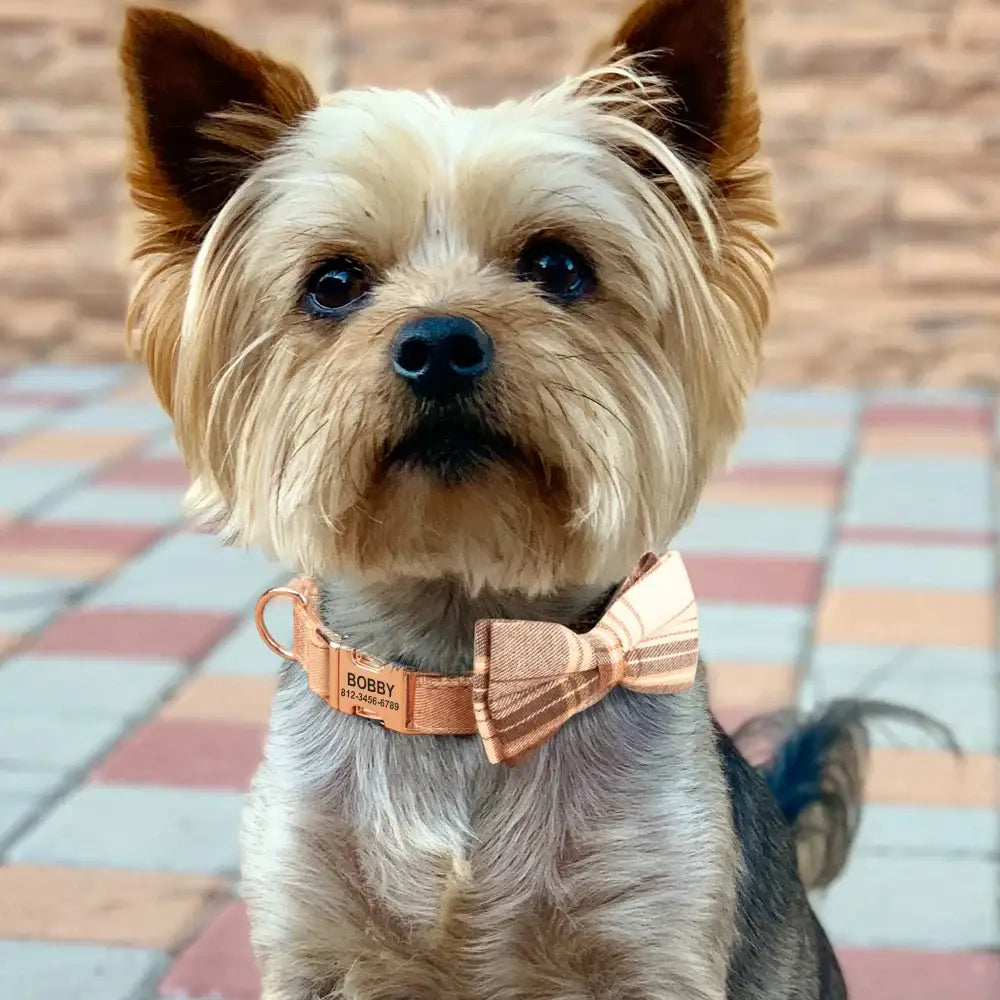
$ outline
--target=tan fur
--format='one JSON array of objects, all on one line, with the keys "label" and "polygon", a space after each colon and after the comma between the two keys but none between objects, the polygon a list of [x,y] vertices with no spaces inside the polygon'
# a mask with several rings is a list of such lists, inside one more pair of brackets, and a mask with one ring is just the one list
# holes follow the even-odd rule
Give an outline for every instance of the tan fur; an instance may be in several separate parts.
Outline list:
[{"label": "tan fur", "polygon": [[[663,548],[693,509],[702,486],[738,431],[768,312],[771,258],[761,234],[773,221],[767,174],[756,160],[759,114],[746,60],[742,0],[650,0],[629,17],[592,68],[526,100],[470,111],[434,95],[352,90],[317,101],[299,74],[171,15],[132,14],[123,49],[132,120],[133,197],[146,214],[129,321],[194,477],[189,505],[230,542],[261,547],[294,571],[323,577],[331,594],[331,624],[363,638],[374,653],[448,671],[465,669],[474,611],[579,620],[602,590],[629,572],[642,550]],[[336,996],[350,1000],[722,998],[733,925],[736,852],[722,775],[707,764],[691,780],[672,774],[678,757],[714,760],[704,689],[655,705],[643,726],[617,697],[589,712],[530,762],[510,772],[491,768],[471,740],[401,741],[315,706],[293,672],[283,682],[245,830],[245,881],[267,1000]],[[496,355],[480,404],[518,451],[462,484],[443,484],[430,474],[382,467],[385,455],[420,419],[420,408],[387,364],[389,343],[404,321],[439,311],[470,317],[490,334]],[[568,307],[549,301],[513,271],[520,251],[537,234],[555,235],[585,250],[597,273],[597,294]],[[313,267],[341,252],[363,259],[377,277],[370,303],[336,326],[302,310],[303,285]],[[173,109],[170,95],[194,49],[196,64],[219,63],[223,88],[211,73]],[[172,132],[159,137],[149,105],[171,109]],[[189,144],[191,160],[163,165],[170,140]],[[149,75],[150,50],[159,66],[177,57],[179,76]],[[587,763],[613,760],[607,788]],[[651,38],[673,53],[648,57]]]}]

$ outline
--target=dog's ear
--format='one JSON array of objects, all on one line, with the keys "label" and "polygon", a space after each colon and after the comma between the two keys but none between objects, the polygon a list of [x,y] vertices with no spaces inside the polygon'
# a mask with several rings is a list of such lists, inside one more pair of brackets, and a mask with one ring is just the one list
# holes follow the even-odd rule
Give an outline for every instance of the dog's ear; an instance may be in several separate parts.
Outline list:
[{"label": "dog's ear", "polygon": [[297,118],[317,105],[316,96],[301,72],[243,48],[219,34],[171,12],[133,8],[128,10],[120,54],[128,103],[131,156],[129,178],[133,202],[153,216],[163,235],[178,245],[196,239],[234,191],[249,168],[265,154]]},{"label": "dog's ear", "polygon": [[745,0],[644,0],[630,12],[608,41],[601,44],[591,54],[592,64],[628,56],[641,73],[655,77],[676,100],[660,122],[661,136],[715,176],[723,176],[758,151],[760,116],[747,52],[745,30]]}]

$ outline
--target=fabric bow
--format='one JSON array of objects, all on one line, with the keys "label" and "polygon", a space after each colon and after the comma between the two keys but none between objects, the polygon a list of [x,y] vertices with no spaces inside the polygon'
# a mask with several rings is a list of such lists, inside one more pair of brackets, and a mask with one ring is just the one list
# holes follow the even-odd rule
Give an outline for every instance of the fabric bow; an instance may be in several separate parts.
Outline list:
[{"label": "fabric bow", "polygon": [[673,694],[689,689],[694,682],[698,660],[698,616],[690,582],[679,553],[671,552],[661,559],[650,552],[619,590],[594,628],[583,635],[556,623],[489,619],[476,622],[472,698],[476,723],[491,763],[517,764],[533,753],[570,718],[596,703],[619,684],[631,690],[653,694]]}]

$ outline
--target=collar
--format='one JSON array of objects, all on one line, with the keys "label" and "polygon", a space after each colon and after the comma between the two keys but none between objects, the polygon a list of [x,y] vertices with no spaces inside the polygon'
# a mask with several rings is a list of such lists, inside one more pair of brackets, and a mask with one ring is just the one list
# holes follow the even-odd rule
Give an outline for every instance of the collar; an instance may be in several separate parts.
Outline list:
[{"label": "collar", "polygon": [[[661,558],[647,553],[613,598],[593,629],[583,635],[556,623],[489,619],[476,622],[473,674],[455,677],[412,670],[357,650],[323,624],[320,613],[320,591],[316,581],[304,577],[265,592],[257,603],[255,617],[258,631],[269,648],[285,659],[298,661],[307,674],[310,690],[335,710],[368,718],[395,732],[411,735],[480,735],[490,761],[515,764],[529,756],[572,716],[600,700],[616,685],[650,693],[674,693],[688,689],[694,681],[698,656],[698,619],[690,584],[679,554],[672,552]],[[293,645],[287,650],[274,640],[263,619],[268,603],[279,596],[293,601]]]}]

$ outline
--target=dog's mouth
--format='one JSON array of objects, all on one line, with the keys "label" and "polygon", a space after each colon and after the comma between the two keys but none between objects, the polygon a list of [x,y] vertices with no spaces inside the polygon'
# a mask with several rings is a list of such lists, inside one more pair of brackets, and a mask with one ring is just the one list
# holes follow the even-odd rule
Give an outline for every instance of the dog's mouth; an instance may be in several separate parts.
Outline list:
[{"label": "dog's mouth", "polygon": [[425,415],[407,435],[389,449],[383,462],[383,470],[410,469],[430,473],[449,486],[471,480],[491,463],[514,460],[521,453],[511,438],[492,429],[479,418],[466,414],[442,412]]}]

